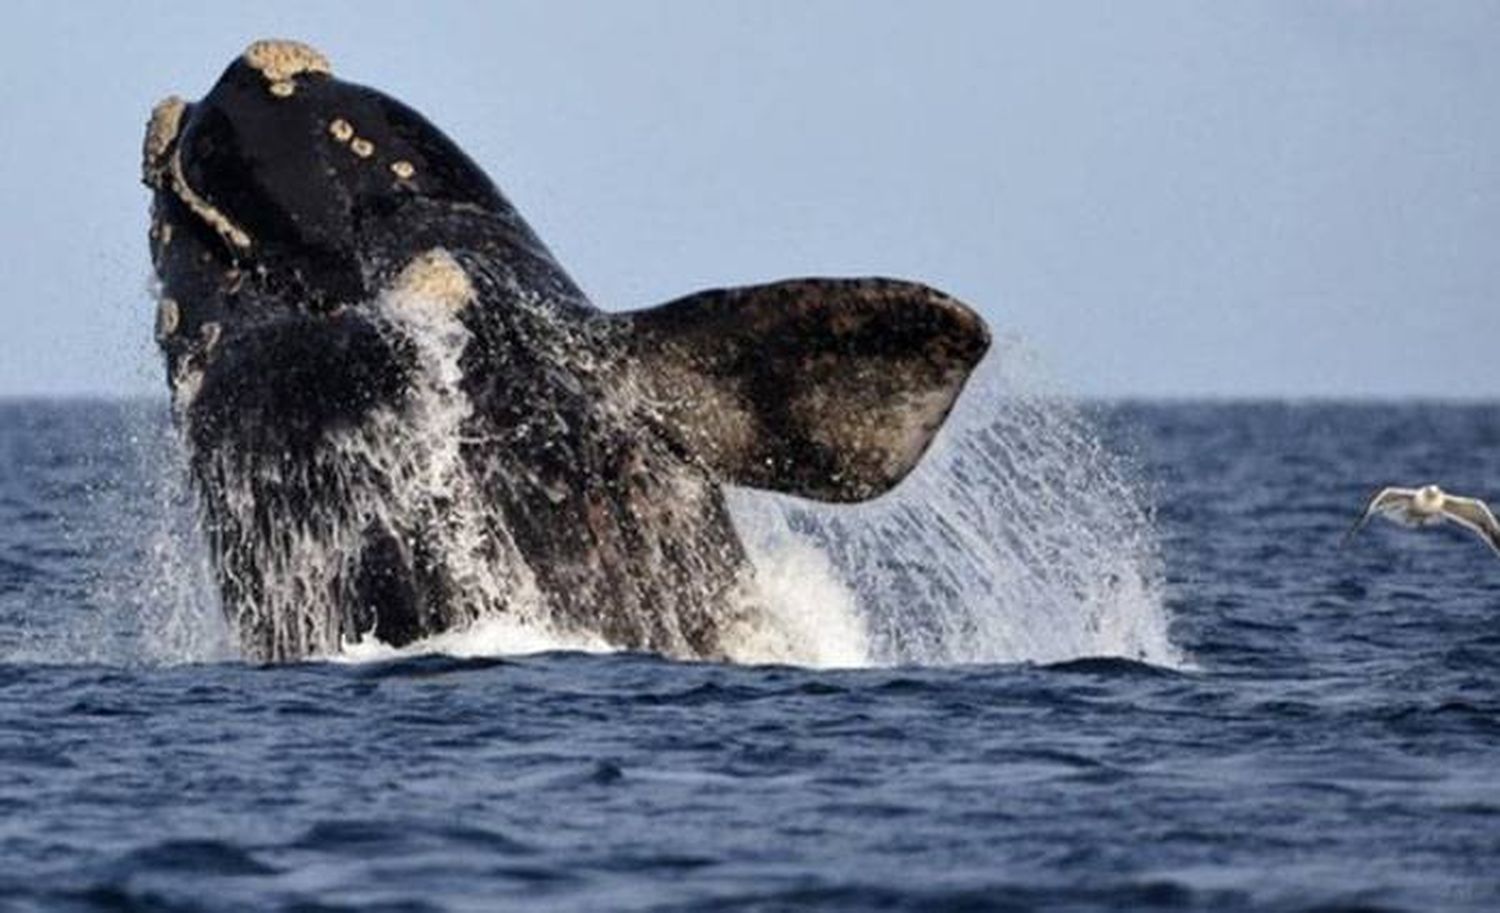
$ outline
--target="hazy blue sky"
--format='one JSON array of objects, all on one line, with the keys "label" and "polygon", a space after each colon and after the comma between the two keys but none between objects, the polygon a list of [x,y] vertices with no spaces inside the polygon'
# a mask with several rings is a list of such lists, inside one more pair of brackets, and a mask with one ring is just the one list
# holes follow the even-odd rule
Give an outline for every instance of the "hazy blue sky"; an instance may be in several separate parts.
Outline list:
[{"label": "hazy blue sky", "polygon": [[887,274],[928,280],[979,307],[997,328],[1027,338],[1067,389],[1088,394],[1500,395],[1500,3],[1408,2],[1224,3],[533,2],[523,3],[50,3],[10,3],[0,42],[0,232],[5,325],[0,334],[0,393],[139,393],[164,389],[150,339],[145,190],[138,183],[140,133],[151,103],[168,93],[201,96],[232,57],[257,36],[301,37],[326,51],[340,76],[381,87],[423,110],[486,166],[595,301],[608,308],[642,307],[696,288],[806,274]]}]

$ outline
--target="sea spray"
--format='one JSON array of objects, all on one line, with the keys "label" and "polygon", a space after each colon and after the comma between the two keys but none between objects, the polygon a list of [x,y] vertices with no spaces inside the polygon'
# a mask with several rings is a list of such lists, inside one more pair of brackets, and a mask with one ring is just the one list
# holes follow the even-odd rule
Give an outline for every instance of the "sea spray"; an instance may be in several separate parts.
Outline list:
[{"label": "sea spray", "polygon": [[913,475],[889,495],[864,505],[832,506],[739,490],[732,501],[740,528],[760,564],[776,564],[789,548],[814,548],[827,557],[826,565],[809,568],[802,587],[782,583],[776,593],[794,604],[778,608],[785,617],[854,611],[868,640],[868,661],[879,664],[931,664],[985,662],[1052,662],[1087,656],[1120,656],[1173,667],[1186,661],[1169,638],[1159,546],[1146,501],[1123,461],[1108,450],[1077,405],[1046,390],[1032,356],[1016,338],[1001,340],[973,378],[943,432]]},{"label": "sea spray", "polygon": [[140,560],[131,562],[123,579],[126,610],[138,618],[142,660],[153,664],[217,661],[234,656],[233,636],[221,607],[210,560],[198,523],[198,503],[189,485],[185,452],[164,411],[143,406],[135,409],[130,442],[138,466],[134,475],[142,484],[137,494],[145,510]]},{"label": "sea spray", "polygon": [[[234,645],[220,608],[186,475],[184,452],[162,403],[142,401],[116,404],[71,404],[65,411],[64,439],[88,442],[88,447],[54,455],[29,467],[38,489],[59,506],[30,513],[30,521],[45,525],[55,542],[31,569],[40,575],[30,598],[26,625],[7,631],[0,658],[7,662],[125,666],[222,660],[234,656]],[[66,574],[47,568],[54,560],[78,563],[82,569]]]}]

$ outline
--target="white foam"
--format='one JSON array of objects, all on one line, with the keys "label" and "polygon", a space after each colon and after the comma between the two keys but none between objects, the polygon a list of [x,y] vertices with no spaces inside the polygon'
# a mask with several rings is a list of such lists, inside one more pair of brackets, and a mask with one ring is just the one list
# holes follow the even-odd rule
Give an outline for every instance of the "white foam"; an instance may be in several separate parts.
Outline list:
[{"label": "white foam", "polygon": [[370,637],[351,643],[345,642],[341,651],[326,658],[336,662],[365,663],[432,654],[466,658],[517,656],[559,651],[597,653],[609,653],[617,650],[600,638],[579,632],[569,633],[559,631],[547,625],[510,615],[483,618],[469,626],[437,634],[397,648]]},{"label": "white foam", "polygon": [[[754,557],[756,573],[744,596],[747,611],[742,621],[725,633],[723,645],[731,661],[749,664],[782,664],[824,668],[853,668],[870,664],[869,635],[852,591],[844,585],[826,554],[817,545],[789,531],[779,514],[735,508],[737,529]],[[754,493],[731,493],[732,506],[737,498],[755,498]]]}]

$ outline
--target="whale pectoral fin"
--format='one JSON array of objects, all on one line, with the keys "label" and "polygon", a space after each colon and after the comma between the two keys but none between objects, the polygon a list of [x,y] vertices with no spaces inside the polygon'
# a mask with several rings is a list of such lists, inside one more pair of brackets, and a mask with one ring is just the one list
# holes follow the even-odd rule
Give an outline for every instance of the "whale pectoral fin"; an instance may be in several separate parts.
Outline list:
[{"label": "whale pectoral fin", "polygon": [[961,302],[924,285],[888,279],[798,279],[763,285],[700,292],[654,308],[613,318],[626,322],[640,392],[665,424],[678,430],[686,446],[725,482],[778,491],[823,501],[852,502],[875,497],[897,484],[919,461],[990,342],[983,320]]}]

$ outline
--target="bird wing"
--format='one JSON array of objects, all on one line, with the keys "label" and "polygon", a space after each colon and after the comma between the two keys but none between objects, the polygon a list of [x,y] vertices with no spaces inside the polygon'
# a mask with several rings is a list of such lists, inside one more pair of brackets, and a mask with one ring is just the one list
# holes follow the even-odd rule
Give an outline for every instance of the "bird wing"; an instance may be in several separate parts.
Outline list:
[{"label": "bird wing", "polygon": [[1500,554],[1500,523],[1485,503],[1477,499],[1449,496],[1444,500],[1443,511],[1447,518],[1477,534],[1487,542],[1493,550]]},{"label": "bird wing", "polygon": [[1414,489],[1386,487],[1381,489],[1370,498],[1364,511],[1344,536],[1341,547],[1346,546],[1358,531],[1376,514],[1393,515],[1403,511],[1411,505],[1416,493]]}]

